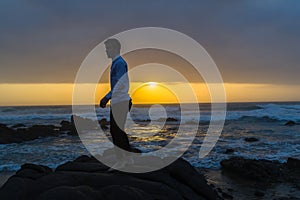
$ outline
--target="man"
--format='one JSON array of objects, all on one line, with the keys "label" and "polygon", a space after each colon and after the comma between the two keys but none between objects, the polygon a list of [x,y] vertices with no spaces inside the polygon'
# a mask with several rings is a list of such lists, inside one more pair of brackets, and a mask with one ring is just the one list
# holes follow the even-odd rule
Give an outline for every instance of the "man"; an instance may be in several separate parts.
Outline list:
[{"label": "man", "polygon": [[116,155],[118,160],[116,164],[111,168],[116,169],[124,167],[128,160],[126,160],[125,156],[121,149],[128,151],[130,151],[130,146],[129,141],[127,135],[124,130],[127,116],[127,114],[130,110],[132,105],[130,97],[128,93],[129,85],[128,70],[126,61],[120,56],[120,50],[121,46],[119,40],[112,38],[104,42],[106,50],[107,57],[112,59],[112,64],[110,70],[110,82],[111,90],[101,99],[100,103],[100,107],[105,108],[109,100],[111,100],[110,113],[110,131],[115,148]]}]

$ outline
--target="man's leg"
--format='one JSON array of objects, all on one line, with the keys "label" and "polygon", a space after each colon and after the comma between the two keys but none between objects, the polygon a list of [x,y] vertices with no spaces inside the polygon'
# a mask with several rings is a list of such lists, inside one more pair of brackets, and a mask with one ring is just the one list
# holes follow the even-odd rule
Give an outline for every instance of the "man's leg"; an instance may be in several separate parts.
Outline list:
[{"label": "man's leg", "polygon": [[[130,151],[130,146],[128,137],[124,130],[128,111],[129,111],[129,103],[130,102],[127,101],[123,102],[117,103],[111,106],[110,117],[110,130],[112,137],[113,143],[118,147],[124,150],[129,151]],[[116,153],[118,158],[122,158],[122,154],[120,150],[118,150],[115,148],[116,149]]]}]

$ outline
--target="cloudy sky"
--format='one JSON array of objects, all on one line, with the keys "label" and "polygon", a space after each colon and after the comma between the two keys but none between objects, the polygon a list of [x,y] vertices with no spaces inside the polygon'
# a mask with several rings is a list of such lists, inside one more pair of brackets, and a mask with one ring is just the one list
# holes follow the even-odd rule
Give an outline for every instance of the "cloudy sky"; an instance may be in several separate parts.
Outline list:
[{"label": "cloudy sky", "polygon": [[225,82],[230,83],[277,84],[294,86],[299,85],[300,63],[300,1],[296,0],[232,0],[228,1],[214,0],[196,0],[192,1],[168,0],[161,1],[121,0],[98,1],[62,0],[2,0],[0,4],[0,83],[72,83],[79,67],[86,55],[99,43],[108,37],[131,28],[150,26],[170,28],[184,33],[196,40],[205,48],[217,64]]}]

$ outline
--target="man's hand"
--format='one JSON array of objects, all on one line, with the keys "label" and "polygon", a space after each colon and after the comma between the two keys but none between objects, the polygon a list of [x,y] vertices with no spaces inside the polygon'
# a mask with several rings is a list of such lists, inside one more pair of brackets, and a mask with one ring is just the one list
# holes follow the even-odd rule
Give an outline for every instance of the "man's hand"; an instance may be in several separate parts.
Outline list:
[{"label": "man's hand", "polygon": [[108,101],[110,100],[105,97],[103,97],[100,102],[100,106],[101,108],[105,108],[107,103],[108,103]]}]

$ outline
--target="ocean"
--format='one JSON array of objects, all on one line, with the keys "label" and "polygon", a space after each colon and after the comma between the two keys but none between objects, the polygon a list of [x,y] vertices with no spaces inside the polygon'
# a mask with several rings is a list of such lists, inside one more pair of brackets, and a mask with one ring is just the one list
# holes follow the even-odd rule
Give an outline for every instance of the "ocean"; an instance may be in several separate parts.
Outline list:
[{"label": "ocean", "polygon": [[[276,160],[283,162],[289,157],[300,158],[300,102],[274,102],[270,103],[228,103],[227,108],[226,121],[221,135],[217,143],[212,150],[205,158],[199,159],[199,150],[207,130],[211,115],[211,108],[210,104],[199,104],[201,113],[200,118],[193,109],[185,111],[184,116],[181,118],[181,111],[179,105],[162,105],[164,109],[160,106],[152,107],[151,110],[149,105],[136,105],[131,109],[130,117],[134,120],[128,121],[126,131],[130,135],[131,144],[144,152],[154,151],[161,148],[168,143],[176,134],[177,122],[168,124],[168,131],[161,131],[163,120],[166,116],[180,121],[185,131],[189,132],[189,127],[193,124],[199,124],[198,133],[192,144],[182,157],[187,160],[196,167],[215,169],[220,169],[220,161],[234,155],[249,158],[259,159]],[[32,163],[46,165],[53,168],[67,161],[72,160],[83,154],[90,155],[78,136],[74,136],[65,134],[55,137],[48,137],[20,143],[0,144],[0,172],[4,173],[18,170],[23,163]],[[70,120],[72,113],[72,106],[12,106],[10,107],[0,107],[0,123],[10,126],[21,123],[28,127],[37,124],[51,124],[59,126],[62,120]],[[109,108],[102,109],[97,106],[96,111],[98,119],[105,118],[109,120]],[[108,144],[104,144],[102,140],[97,140],[95,145],[100,151],[106,148]],[[259,140],[256,142],[246,142],[244,139],[248,137],[254,137]],[[292,126],[285,126],[285,123],[291,120],[299,124]],[[232,149],[233,153],[229,154],[225,153],[227,149]],[[85,117],[89,118],[91,114],[85,113]],[[149,119],[158,123],[149,123]]]}]

